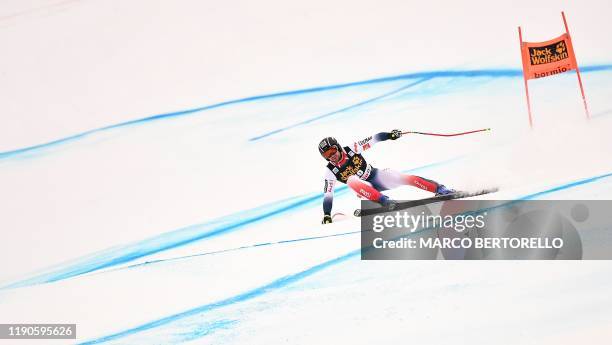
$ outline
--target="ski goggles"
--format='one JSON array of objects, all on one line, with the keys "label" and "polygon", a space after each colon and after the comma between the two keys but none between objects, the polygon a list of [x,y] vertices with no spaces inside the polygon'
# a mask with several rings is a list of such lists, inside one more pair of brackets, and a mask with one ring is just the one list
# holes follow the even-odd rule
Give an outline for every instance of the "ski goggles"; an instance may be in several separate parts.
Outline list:
[{"label": "ski goggles", "polygon": [[338,150],[336,147],[332,147],[322,153],[322,155],[325,159],[330,160],[330,158],[338,152]]}]

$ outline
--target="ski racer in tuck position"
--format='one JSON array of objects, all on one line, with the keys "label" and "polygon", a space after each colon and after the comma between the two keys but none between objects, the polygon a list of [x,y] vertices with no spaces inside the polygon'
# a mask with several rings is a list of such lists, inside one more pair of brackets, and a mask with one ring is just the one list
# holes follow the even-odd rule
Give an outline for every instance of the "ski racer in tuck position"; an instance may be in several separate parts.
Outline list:
[{"label": "ski racer in tuck position", "polygon": [[378,203],[385,207],[395,202],[380,192],[404,185],[409,185],[440,195],[454,194],[454,189],[449,189],[437,182],[417,176],[405,174],[389,169],[378,169],[371,166],[362,155],[363,151],[370,149],[376,143],[388,140],[396,140],[402,136],[402,132],[396,129],[389,132],[382,132],[354,143],[350,146],[342,147],[337,140],[331,137],[324,138],[319,144],[319,152],[328,162],[325,172],[325,180],[323,206],[324,216],[322,223],[324,224],[332,222],[331,212],[332,208],[334,186],[337,181],[346,184],[361,197]]}]

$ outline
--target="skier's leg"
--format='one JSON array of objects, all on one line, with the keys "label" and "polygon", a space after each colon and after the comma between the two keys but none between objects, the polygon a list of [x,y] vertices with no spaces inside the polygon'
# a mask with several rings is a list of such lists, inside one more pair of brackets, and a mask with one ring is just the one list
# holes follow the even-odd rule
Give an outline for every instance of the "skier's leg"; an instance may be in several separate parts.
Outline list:
[{"label": "skier's leg", "polygon": [[431,192],[435,194],[440,184],[432,180],[426,179],[422,177],[414,175],[403,175],[403,178],[406,184],[425,190]]},{"label": "skier's leg", "polygon": [[371,184],[358,178],[357,176],[353,175],[347,181],[347,185],[354,191],[359,195],[369,200],[385,204],[388,200],[388,197],[384,195]]},{"label": "skier's leg", "polygon": [[374,201],[386,207],[394,208],[395,202],[375,188],[371,183],[365,181],[354,175],[349,177],[346,184],[359,195],[369,200]]},{"label": "skier's leg", "polygon": [[450,192],[455,192],[452,190],[446,189],[443,185],[435,181],[414,175],[405,174],[389,169],[384,169],[382,170],[378,169],[376,174],[372,180],[372,184],[377,187],[380,186],[385,189],[392,189],[404,185],[410,185],[433,193],[442,194],[446,194]]},{"label": "skier's leg", "polygon": [[368,180],[376,189],[380,190],[384,190],[393,189],[406,184],[402,177],[402,174],[396,171],[389,169],[376,169]]}]

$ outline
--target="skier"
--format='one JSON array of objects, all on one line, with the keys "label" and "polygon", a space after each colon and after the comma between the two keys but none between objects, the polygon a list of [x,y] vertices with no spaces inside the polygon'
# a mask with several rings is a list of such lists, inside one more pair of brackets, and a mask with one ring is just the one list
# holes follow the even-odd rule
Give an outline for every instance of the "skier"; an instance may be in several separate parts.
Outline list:
[{"label": "skier", "polygon": [[337,180],[346,184],[361,197],[378,203],[384,206],[393,206],[394,201],[380,192],[404,185],[409,185],[440,195],[455,194],[455,190],[446,188],[445,186],[434,181],[417,176],[405,174],[389,169],[378,169],[371,166],[360,153],[369,149],[376,143],[387,140],[396,140],[402,136],[402,132],[396,129],[389,132],[382,132],[354,143],[350,146],[342,147],[337,140],[331,137],[324,138],[319,144],[319,152],[328,162],[325,172],[325,181],[323,207],[324,215],[322,224],[332,223],[331,211],[332,207],[334,185]]}]

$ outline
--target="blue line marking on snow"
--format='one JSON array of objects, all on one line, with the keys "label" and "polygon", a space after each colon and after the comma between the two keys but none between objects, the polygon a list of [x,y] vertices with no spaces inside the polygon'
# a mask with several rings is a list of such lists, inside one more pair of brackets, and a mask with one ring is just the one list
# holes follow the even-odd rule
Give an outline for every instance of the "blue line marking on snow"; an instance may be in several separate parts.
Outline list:
[{"label": "blue line marking on snow", "polygon": [[113,340],[163,325],[173,321],[230,305],[251,299],[281,288],[305,278],[326,268],[340,263],[360,253],[360,249],[319,264],[300,272],[282,277],[268,284],[220,301],[200,306],[181,313],[169,316],[134,328],[86,342],[80,344],[96,344]]},{"label": "blue line marking on snow", "polygon": [[[474,70],[448,70],[419,72],[346,83],[268,94],[237,99],[185,110],[160,114],[94,129],[45,143],[8,151],[0,152],[0,160],[21,155],[27,153],[32,153],[78,140],[96,133],[171,118],[188,115],[213,109],[231,105],[265,99],[318,92],[322,91],[338,89],[356,86],[411,79],[456,78],[475,78],[479,77],[502,78],[513,78],[522,77],[522,69],[476,69]],[[586,73],[612,70],[612,64],[603,64],[601,65],[592,65],[581,68],[582,72]]]},{"label": "blue line marking on snow", "polygon": [[565,184],[543,191],[527,195],[520,198],[519,200],[530,200],[535,199],[541,196],[563,190],[582,185],[598,181],[599,180],[607,178],[612,176],[612,172],[607,174],[605,174],[593,177],[583,179],[579,180],[569,183]]},{"label": "blue line marking on snow", "polygon": [[421,79],[403,86],[399,88],[375,97],[366,100],[361,102],[344,107],[340,109],[336,110],[320,115],[314,117],[288,126],[277,129],[255,137],[249,139],[249,141],[256,141],[285,131],[294,128],[308,124],[330,116],[354,109],[374,102],[387,97],[398,93],[417,85],[427,81],[432,78],[423,78]]},{"label": "blue line marking on snow", "polygon": [[117,268],[116,269],[100,272],[100,274],[127,269],[133,269],[142,266],[181,260],[204,256],[231,252],[241,250],[252,248],[269,246],[299,242],[323,239],[344,236],[361,233],[361,231],[352,231],[348,232],[325,235],[283,240],[272,242],[266,242],[226,249],[183,256],[164,259],[159,259]]},{"label": "blue line marking on snow", "polygon": [[[253,209],[220,218],[207,222],[190,226],[162,234],[140,241],[104,250],[79,258],[72,262],[45,269],[42,273],[35,273],[32,277],[2,286],[0,286],[0,290],[18,288],[38,284],[50,283],[126,263],[150,255],[189,244],[193,242],[214,237],[232,232],[259,221],[304,207],[319,204],[323,193],[312,193],[305,195],[276,202]],[[461,158],[461,157],[434,163],[408,170],[413,172],[449,163]],[[335,195],[339,196],[347,193],[349,189],[345,184],[336,189]]]},{"label": "blue line marking on snow", "polygon": [[[126,330],[86,342],[81,344],[96,344],[113,340],[167,324],[177,320],[223,307],[255,298],[272,291],[277,290],[308,277],[318,272],[347,260],[360,254],[362,249],[357,249],[341,256],[324,262],[300,272],[280,278],[270,283],[229,298],[216,302],[204,305],[176,314],[141,325],[137,327]],[[528,200],[563,190],[598,181],[612,176],[612,173],[605,174],[568,183],[536,193],[526,195],[516,200]]]},{"label": "blue line marking on snow", "polygon": [[52,282],[65,279],[128,262],[146,256],[188,244],[198,240],[215,237],[238,229],[261,220],[313,203],[322,196],[315,193],[282,201],[204,223],[190,226],[149,238],[138,242],[112,248],[88,255],[79,259],[72,263],[59,267],[51,268],[49,272],[37,275],[31,278],[7,285],[0,288],[5,289],[16,288],[31,285]]}]

